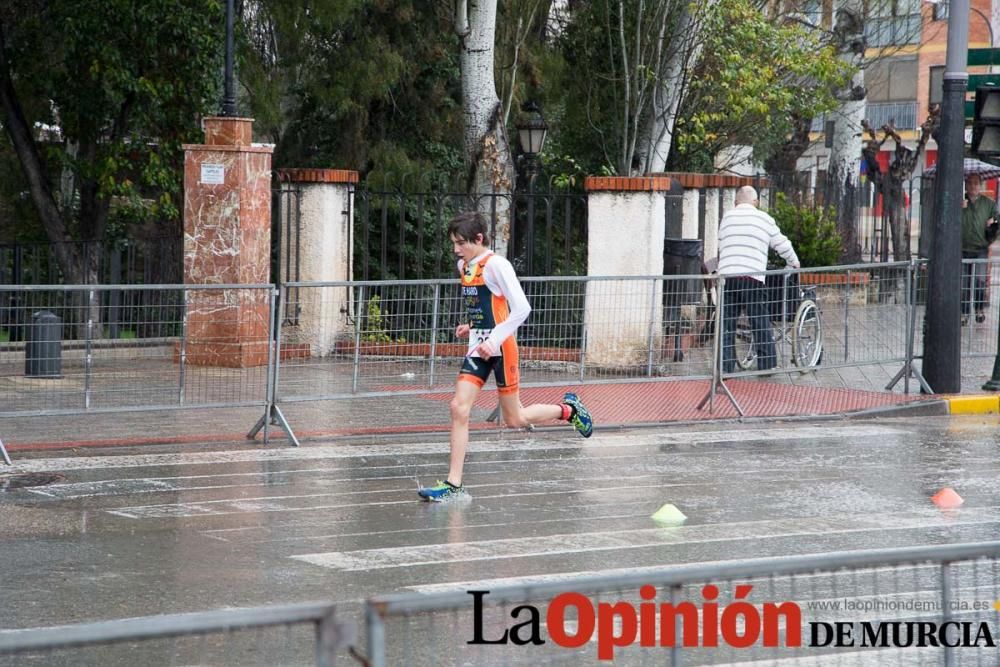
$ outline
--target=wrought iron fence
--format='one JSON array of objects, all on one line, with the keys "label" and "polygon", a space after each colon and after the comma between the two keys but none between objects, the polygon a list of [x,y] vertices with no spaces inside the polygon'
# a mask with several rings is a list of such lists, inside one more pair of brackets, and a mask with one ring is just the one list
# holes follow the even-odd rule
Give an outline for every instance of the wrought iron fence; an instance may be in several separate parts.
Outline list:
[{"label": "wrought iron fence", "polygon": [[108,243],[100,242],[68,242],[64,244],[43,243],[31,244],[0,244],[0,285],[49,285],[63,284],[65,277],[57,259],[59,245],[71,247],[73,252],[80,257],[80,266],[97,266],[95,284],[147,284],[178,284],[183,282],[183,240],[179,237],[123,240]]},{"label": "wrought iron fence", "polygon": [[[495,240],[498,234],[506,235],[507,255],[521,275],[572,275],[585,273],[587,246],[587,199],[581,194],[543,193],[524,193],[472,196],[455,193],[427,193],[381,192],[358,188],[354,195],[354,278],[361,281],[441,278],[454,275],[455,261],[446,232],[449,219],[458,212],[469,210],[483,210],[491,220],[491,237]],[[509,231],[505,231],[505,223],[509,220]]]},{"label": "wrought iron fence", "polygon": [[[99,288],[101,311],[100,326],[107,329],[106,337],[115,338],[171,334],[163,329],[163,322],[177,318],[177,304],[163,300],[163,293],[153,286],[183,283],[183,243],[181,238],[156,238],[147,240],[134,240],[105,244],[94,242],[70,244],[79,256],[81,266],[94,265],[97,271],[95,284],[131,286],[128,290]],[[16,285],[63,285],[65,278],[57,260],[57,244],[0,244],[0,336],[12,342],[21,341],[34,311],[58,309],[64,326],[63,338],[72,339],[81,337],[86,320],[84,304],[78,300],[85,294],[80,290],[39,292],[19,290]],[[133,289],[138,285],[147,285],[149,289]]]},{"label": "wrought iron fence", "polygon": [[[890,205],[871,179],[863,176],[855,189],[847,191],[833,183],[824,171],[814,180],[808,172],[790,174],[776,174],[760,180],[759,190],[763,209],[773,206],[780,192],[790,204],[805,208],[829,208],[835,220],[840,218],[842,209],[853,224],[853,232],[858,245],[861,260],[875,262],[905,261],[911,255],[928,256],[930,244],[928,236],[933,214],[933,180],[916,177],[903,180],[896,203],[897,211],[890,211]],[[903,252],[898,257],[891,230],[891,215],[899,215],[901,222],[900,228],[903,234],[901,245]]]}]

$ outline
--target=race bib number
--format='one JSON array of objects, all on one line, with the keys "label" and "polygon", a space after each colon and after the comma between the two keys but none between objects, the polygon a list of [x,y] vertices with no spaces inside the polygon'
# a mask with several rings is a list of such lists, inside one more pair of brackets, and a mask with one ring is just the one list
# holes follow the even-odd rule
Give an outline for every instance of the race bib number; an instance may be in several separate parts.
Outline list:
[{"label": "race bib number", "polygon": [[469,346],[467,355],[479,357],[479,353],[473,354],[473,351],[481,344],[487,340],[493,329],[481,329],[471,328],[469,336]]}]

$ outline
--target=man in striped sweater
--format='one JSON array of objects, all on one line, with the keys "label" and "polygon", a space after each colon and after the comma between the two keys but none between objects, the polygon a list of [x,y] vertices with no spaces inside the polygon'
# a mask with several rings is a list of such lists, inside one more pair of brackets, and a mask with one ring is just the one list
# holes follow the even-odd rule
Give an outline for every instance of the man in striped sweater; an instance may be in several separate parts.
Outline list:
[{"label": "man in striped sweater", "polygon": [[799,260],[789,239],[782,234],[773,218],[758,209],[758,194],[752,186],[743,186],[737,191],[734,208],[725,213],[720,223],[718,242],[719,251],[718,274],[725,277],[723,324],[723,372],[730,373],[735,370],[734,335],[735,322],[742,311],[747,313],[754,336],[758,370],[770,369],[776,365],[775,345],[772,334],[763,272],[767,269],[768,251],[773,248],[792,268],[800,268]]}]

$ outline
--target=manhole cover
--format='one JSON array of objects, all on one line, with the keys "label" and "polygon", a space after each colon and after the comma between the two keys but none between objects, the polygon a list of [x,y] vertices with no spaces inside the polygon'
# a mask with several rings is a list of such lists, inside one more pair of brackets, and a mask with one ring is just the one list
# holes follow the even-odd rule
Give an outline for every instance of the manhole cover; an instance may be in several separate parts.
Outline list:
[{"label": "manhole cover", "polygon": [[0,476],[0,491],[8,491],[22,488],[48,485],[65,479],[65,476],[57,473],[26,473],[23,474]]}]

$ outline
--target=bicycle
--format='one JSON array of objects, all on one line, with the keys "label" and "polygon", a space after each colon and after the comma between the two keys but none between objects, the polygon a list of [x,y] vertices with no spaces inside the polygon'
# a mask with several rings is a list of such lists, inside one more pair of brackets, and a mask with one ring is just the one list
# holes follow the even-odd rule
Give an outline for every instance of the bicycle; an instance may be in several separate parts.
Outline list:
[{"label": "bicycle", "polygon": [[[822,359],[823,345],[821,314],[817,300],[815,286],[801,286],[798,274],[788,274],[787,291],[783,294],[782,286],[786,284],[784,274],[766,274],[765,279],[770,317],[776,346],[790,344],[790,357],[793,364],[801,368],[810,368],[819,365]],[[757,355],[753,332],[747,314],[742,312],[735,324],[735,356],[737,366],[743,370],[750,370],[755,367]],[[791,317],[790,324],[785,323]],[[786,355],[780,354],[779,359]]]}]

